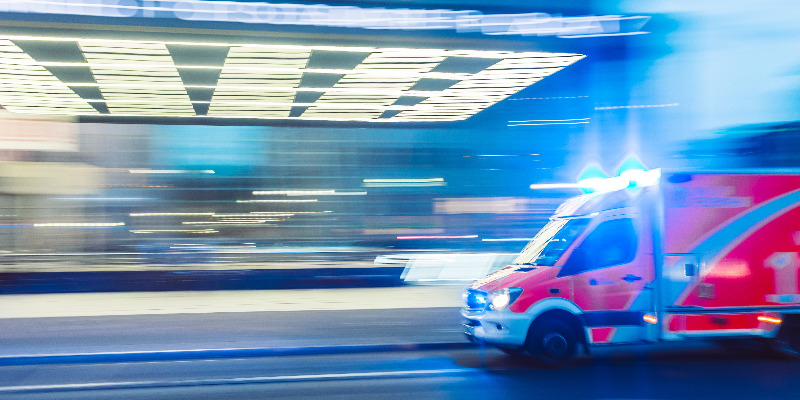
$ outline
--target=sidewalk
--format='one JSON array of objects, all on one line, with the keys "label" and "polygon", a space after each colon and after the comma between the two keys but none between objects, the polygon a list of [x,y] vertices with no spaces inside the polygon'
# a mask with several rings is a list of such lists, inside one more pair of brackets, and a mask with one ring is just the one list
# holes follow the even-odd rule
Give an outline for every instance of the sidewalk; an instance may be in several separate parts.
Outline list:
[{"label": "sidewalk", "polygon": [[181,360],[208,358],[229,358],[463,348],[473,346],[463,338],[460,322],[461,286],[402,286],[379,288],[181,292],[130,292],[0,295],[0,340],[4,345],[0,351],[0,365]]},{"label": "sidewalk", "polygon": [[464,287],[460,285],[446,286],[407,286],[375,288],[300,289],[286,290],[196,291],[83,293],[37,294],[20,294],[0,295],[0,319],[122,315],[189,314],[237,312],[333,310],[372,310],[377,309],[458,307],[462,305],[461,293]]}]

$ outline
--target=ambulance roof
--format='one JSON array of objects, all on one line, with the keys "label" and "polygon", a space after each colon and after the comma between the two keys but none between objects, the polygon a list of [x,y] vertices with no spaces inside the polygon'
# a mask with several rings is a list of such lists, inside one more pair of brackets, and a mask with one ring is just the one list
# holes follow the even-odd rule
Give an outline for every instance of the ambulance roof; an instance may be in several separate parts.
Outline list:
[{"label": "ambulance roof", "polygon": [[624,189],[610,192],[598,193],[592,193],[574,197],[569,199],[560,205],[553,216],[553,218],[564,218],[586,216],[597,212],[628,207],[633,206],[633,196],[630,190]]}]

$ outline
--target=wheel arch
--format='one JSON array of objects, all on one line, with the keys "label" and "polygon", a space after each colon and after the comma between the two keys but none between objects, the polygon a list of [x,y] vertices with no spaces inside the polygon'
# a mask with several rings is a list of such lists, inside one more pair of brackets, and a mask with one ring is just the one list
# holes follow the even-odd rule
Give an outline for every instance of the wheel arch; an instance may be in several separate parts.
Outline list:
[{"label": "wheel arch", "polygon": [[529,336],[534,329],[545,321],[554,320],[560,320],[567,324],[574,333],[578,342],[585,344],[587,343],[587,338],[583,322],[579,316],[569,310],[562,308],[552,308],[541,313],[532,321],[528,329],[527,337]]}]

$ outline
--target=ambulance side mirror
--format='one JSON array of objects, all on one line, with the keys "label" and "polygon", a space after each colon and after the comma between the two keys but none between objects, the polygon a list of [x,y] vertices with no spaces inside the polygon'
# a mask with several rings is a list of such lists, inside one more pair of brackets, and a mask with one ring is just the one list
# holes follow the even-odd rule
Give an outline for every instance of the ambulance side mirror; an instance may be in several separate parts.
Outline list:
[{"label": "ambulance side mirror", "polygon": [[685,264],[685,275],[688,276],[695,276],[696,274],[696,269],[697,269],[695,264]]}]

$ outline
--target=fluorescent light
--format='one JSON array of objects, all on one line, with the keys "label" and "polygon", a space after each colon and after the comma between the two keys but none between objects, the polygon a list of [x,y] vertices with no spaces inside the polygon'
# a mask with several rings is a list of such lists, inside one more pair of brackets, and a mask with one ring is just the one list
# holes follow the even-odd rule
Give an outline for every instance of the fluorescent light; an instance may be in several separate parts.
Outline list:
[{"label": "fluorescent light", "polygon": [[[119,117],[247,118],[269,120],[402,122],[455,121],[465,119],[583,58],[581,54],[467,50],[286,45],[238,43],[103,39],[13,35],[0,35],[0,84],[5,89],[0,95],[0,102],[11,112],[84,116]],[[87,62],[38,62],[14,44],[16,40],[48,42],[77,42]],[[176,65],[168,49],[172,44],[199,48],[224,47],[229,49],[224,65]],[[352,69],[330,68],[306,68],[311,53],[318,50],[367,53],[367,57]],[[449,57],[466,57],[498,60],[486,69],[475,73],[440,73],[432,71]],[[95,82],[63,82],[49,72],[48,67],[66,67],[87,68],[94,77]],[[180,70],[219,70],[219,77],[215,85],[184,85]],[[344,75],[331,87],[299,87],[304,73],[323,73]],[[457,82],[443,90],[410,90],[422,79],[449,79]],[[71,88],[95,87],[103,94],[99,99],[88,99],[78,96]],[[210,100],[192,101],[187,93],[191,89],[211,89],[214,93]],[[302,92],[324,92],[314,103],[294,103],[295,95]],[[420,103],[406,106],[392,105],[402,96],[426,97]],[[194,104],[208,104],[208,115],[197,115]],[[111,113],[102,115],[89,102],[103,104]],[[400,111],[384,119],[385,111]],[[306,108],[299,114],[290,114],[299,107]]]}]

